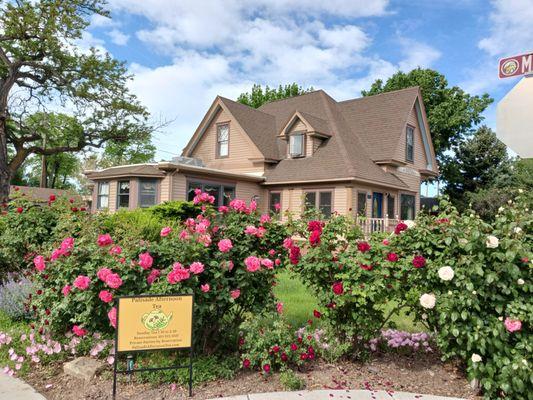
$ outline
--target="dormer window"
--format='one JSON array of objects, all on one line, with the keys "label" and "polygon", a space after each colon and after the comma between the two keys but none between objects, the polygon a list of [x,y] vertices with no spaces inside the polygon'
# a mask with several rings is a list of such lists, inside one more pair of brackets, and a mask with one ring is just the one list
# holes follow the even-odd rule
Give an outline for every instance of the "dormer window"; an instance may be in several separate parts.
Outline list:
[{"label": "dormer window", "polygon": [[226,124],[221,124],[217,125],[217,158],[224,158],[229,156],[229,124],[225,123]]},{"label": "dormer window", "polygon": [[291,134],[289,137],[289,153],[292,158],[300,157],[304,156],[304,134],[302,133],[297,133],[295,134]]},{"label": "dormer window", "polygon": [[414,128],[410,126],[407,126],[406,131],[406,160],[412,162],[413,162],[414,158]]}]

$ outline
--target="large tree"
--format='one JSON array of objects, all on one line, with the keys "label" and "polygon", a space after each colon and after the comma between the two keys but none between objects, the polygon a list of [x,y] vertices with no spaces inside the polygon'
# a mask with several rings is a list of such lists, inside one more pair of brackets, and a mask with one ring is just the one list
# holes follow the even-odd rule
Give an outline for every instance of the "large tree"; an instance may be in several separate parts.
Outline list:
[{"label": "large tree", "polygon": [[450,178],[444,191],[459,208],[466,207],[468,200],[468,194],[497,187],[503,187],[512,176],[512,161],[508,155],[506,146],[496,136],[490,128],[482,126],[469,138],[453,148],[455,155],[452,162],[445,163],[443,172]]},{"label": "large tree", "polygon": [[[94,49],[86,50],[80,48],[78,43],[93,14],[106,15],[103,0],[17,0],[13,1],[0,1],[0,200],[6,199],[9,193],[9,182],[14,173],[31,154],[51,156],[49,155],[104,147],[108,144],[126,143],[145,140],[151,136],[152,128],[147,120],[148,112],[129,91],[127,85],[130,77],[124,64]],[[56,145],[46,140],[40,127],[28,123],[37,112],[42,116],[51,115],[51,110],[69,112],[79,129],[65,131],[66,135]],[[47,122],[45,116],[39,121]]]},{"label": "large tree", "polygon": [[372,84],[370,89],[362,92],[363,97],[415,86],[420,87],[427,115],[429,125],[437,158],[442,165],[444,153],[460,143],[463,138],[471,133],[473,128],[483,120],[482,113],[494,100],[486,93],[481,96],[473,96],[456,86],[449,86],[445,76],[435,70],[418,68],[406,73],[399,71],[384,82],[380,78]]},{"label": "large tree", "polygon": [[264,104],[276,100],[278,100],[296,96],[314,91],[313,86],[306,89],[295,83],[283,85],[279,85],[277,89],[270,88],[267,84],[263,90],[262,85],[254,84],[250,92],[246,92],[239,95],[236,101],[254,108],[258,108]]}]

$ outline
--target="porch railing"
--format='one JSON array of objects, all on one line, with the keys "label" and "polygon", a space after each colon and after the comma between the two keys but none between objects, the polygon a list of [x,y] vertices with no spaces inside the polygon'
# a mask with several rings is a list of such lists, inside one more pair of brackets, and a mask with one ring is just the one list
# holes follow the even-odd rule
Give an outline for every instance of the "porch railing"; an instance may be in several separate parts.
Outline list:
[{"label": "porch railing", "polygon": [[357,222],[361,228],[365,236],[369,235],[375,232],[392,232],[396,226],[399,222],[399,219],[393,218],[358,218]]}]

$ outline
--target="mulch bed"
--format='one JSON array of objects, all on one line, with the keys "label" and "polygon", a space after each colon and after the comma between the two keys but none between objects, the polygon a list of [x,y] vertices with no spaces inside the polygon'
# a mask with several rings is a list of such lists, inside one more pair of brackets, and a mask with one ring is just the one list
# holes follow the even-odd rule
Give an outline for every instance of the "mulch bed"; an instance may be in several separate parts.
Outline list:
[{"label": "mulch bed", "polygon": [[[411,356],[392,354],[386,354],[376,357],[364,364],[345,362],[330,364],[323,362],[317,362],[306,371],[297,373],[306,381],[306,389],[356,389],[402,391],[481,400],[469,385],[464,375],[458,366],[453,363],[442,363],[435,354],[419,354]],[[62,371],[61,366],[35,370],[24,378],[49,400],[70,400],[87,399],[98,400],[111,399],[112,383],[107,372],[88,383],[66,375]],[[257,372],[239,372],[234,380],[221,380],[205,383],[194,388],[194,399],[207,399],[242,394],[279,391],[285,390],[280,383],[277,373],[265,378]],[[152,385],[135,383],[134,378],[133,383],[120,383],[117,399],[140,400],[187,399],[187,388],[179,387],[173,392],[168,384],[157,387]]]}]

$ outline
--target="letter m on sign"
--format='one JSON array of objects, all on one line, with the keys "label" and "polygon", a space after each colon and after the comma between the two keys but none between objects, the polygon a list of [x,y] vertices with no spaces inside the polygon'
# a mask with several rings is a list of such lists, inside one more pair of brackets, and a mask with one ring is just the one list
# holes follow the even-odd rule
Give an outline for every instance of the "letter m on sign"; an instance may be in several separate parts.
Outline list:
[{"label": "letter m on sign", "polygon": [[522,74],[533,74],[533,54],[528,54],[530,55],[526,55],[522,56]]}]

